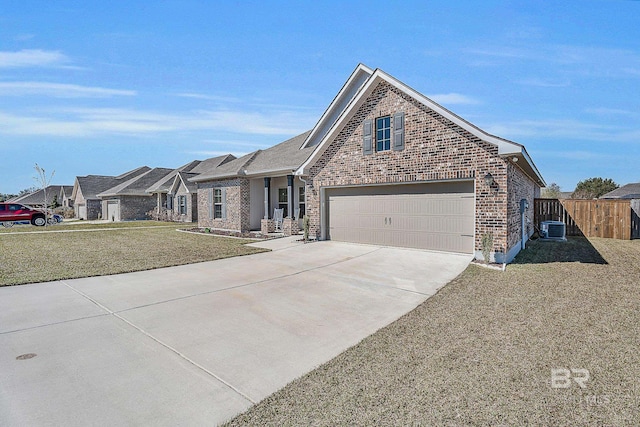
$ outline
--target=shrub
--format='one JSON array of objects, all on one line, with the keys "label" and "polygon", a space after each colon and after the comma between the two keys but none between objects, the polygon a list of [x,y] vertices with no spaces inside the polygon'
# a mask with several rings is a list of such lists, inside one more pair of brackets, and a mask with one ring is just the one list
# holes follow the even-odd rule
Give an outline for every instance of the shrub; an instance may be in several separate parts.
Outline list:
[{"label": "shrub", "polygon": [[154,209],[146,213],[147,216],[153,220],[157,221],[168,222],[184,222],[185,216],[176,213],[172,211],[168,211],[167,209],[163,209],[159,212],[155,209]]}]

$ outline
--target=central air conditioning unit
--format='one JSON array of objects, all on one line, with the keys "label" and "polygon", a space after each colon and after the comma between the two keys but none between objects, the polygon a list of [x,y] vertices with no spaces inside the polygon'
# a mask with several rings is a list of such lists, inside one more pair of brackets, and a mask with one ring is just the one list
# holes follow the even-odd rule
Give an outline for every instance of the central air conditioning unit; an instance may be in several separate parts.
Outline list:
[{"label": "central air conditioning unit", "polygon": [[540,229],[542,239],[545,240],[566,241],[566,225],[561,221],[542,221]]}]

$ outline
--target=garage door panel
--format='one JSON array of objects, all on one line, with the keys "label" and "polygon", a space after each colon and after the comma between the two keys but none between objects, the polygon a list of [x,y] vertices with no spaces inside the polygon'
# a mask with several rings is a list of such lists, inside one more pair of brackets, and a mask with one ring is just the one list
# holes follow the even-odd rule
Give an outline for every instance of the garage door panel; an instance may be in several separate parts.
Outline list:
[{"label": "garage door panel", "polygon": [[[403,185],[383,188],[384,194],[374,194],[375,189],[367,188],[363,190],[363,194],[357,194],[358,189],[352,189],[350,194],[329,195],[329,237],[334,240],[362,243],[468,253],[473,251],[474,241],[473,237],[475,225],[474,221],[475,199],[473,193],[459,192],[443,193],[437,185],[431,187],[423,185],[419,189],[424,192],[416,191],[417,186]],[[472,183],[462,183],[467,192],[474,187]]]}]

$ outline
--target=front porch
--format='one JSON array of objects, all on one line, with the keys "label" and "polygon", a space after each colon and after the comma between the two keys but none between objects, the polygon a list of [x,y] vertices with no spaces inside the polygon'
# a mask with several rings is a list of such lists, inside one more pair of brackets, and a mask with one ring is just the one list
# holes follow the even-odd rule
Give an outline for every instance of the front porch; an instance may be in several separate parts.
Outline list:
[{"label": "front porch", "polygon": [[[305,184],[300,178],[293,175],[272,176],[250,179],[250,224],[251,230],[259,230],[264,235],[279,232],[286,236],[299,234],[302,227],[302,221],[305,211]],[[282,209],[282,219],[275,218],[276,209]]]}]

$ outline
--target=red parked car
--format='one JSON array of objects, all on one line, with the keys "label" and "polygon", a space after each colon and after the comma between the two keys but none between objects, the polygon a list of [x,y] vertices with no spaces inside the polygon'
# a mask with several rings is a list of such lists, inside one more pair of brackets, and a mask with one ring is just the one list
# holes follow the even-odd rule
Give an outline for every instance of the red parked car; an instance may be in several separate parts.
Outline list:
[{"label": "red parked car", "polygon": [[38,226],[43,226],[46,224],[46,220],[44,212],[31,208],[27,206],[15,203],[8,203],[4,202],[0,204],[0,223],[6,227],[9,227],[18,222],[29,222],[33,225]]}]

